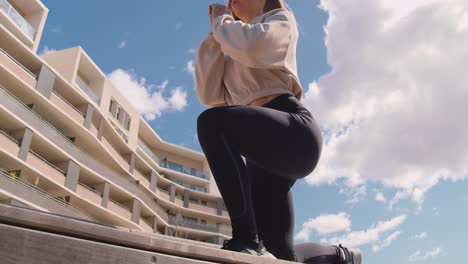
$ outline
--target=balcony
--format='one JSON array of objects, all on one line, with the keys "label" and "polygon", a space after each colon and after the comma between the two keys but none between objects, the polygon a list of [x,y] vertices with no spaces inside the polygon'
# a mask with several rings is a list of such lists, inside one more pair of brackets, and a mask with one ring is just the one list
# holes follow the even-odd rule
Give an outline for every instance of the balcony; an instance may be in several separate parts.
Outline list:
[{"label": "balcony", "polygon": [[51,163],[46,159],[31,150],[28,154],[27,159],[27,163],[32,167],[38,171],[45,175],[50,179],[51,179],[58,184],[62,186],[64,186],[65,182],[65,172],[56,166]]},{"label": "balcony", "polygon": [[0,147],[2,148],[9,153],[14,156],[18,156],[20,148],[19,146],[19,142],[14,138],[12,136],[8,135],[8,133],[0,129]]},{"label": "balcony", "polygon": [[199,204],[193,203],[190,202],[188,208],[191,209],[195,210],[212,214],[217,215],[217,208],[210,207],[208,206],[204,206]]},{"label": "balcony", "polygon": [[121,154],[116,151],[115,149],[105,137],[102,137],[101,141],[104,146],[111,154],[121,165],[121,166],[127,170],[129,169],[129,165],[128,161],[124,159]]},{"label": "balcony", "polygon": [[215,225],[203,224],[197,222],[193,220],[187,219],[179,219],[172,215],[169,215],[169,224],[177,226],[190,228],[205,231],[218,233],[219,232],[219,228]]},{"label": "balcony", "polygon": [[57,213],[63,215],[75,217],[83,219],[95,221],[94,219],[85,213],[69,204],[55,197],[50,195],[46,192],[30,184],[18,177],[19,178],[14,179],[4,171],[0,169],[0,184],[1,188],[9,192],[14,194],[20,198],[27,201],[31,201],[35,204],[52,212]]},{"label": "balcony", "polygon": [[193,176],[204,179],[208,180],[208,175],[193,168],[188,168],[184,166],[170,161],[164,160],[160,160],[160,161],[158,164],[163,167],[176,171]]},{"label": "balcony", "polygon": [[23,33],[27,35],[31,40],[34,40],[36,34],[36,30],[34,28],[24,17],[15,9],[13,7],[7,0],[0,0],[0,10],[1,10],[19,27]]},{"label": "balcony", "polygon": [[84,124],[84,114],[64,98],[54,91],[53,90],[50,97],[50,101],[64,112],[66,113],[73,119],[80,124]]},{"label": "balcony", "polygon": [[[156,155],[154,153],[142,140],[138,139],[138,146],[157,164],[162,167],[166,168],[186,174],[204,179],[208,180],[208,175],[192,168],[187,168],[183,166],[176,163],[164,160],[162,160]],[[199,191],[206,192],[201,187]]]},{"label": "balcony", "polygon": [[157,164],[159,164],[161,160],[157,157],[145,143],[139,139],[137,143],[140,148]]},{"label": "balcony", "polygon": [[0,48],[0,65],[5,68],[12,72],[16,77],[23,81],[28,85],[31,87],[35,87],[36,85],[37,80],[37,76],[33,73],[21,63],[18,61],[6,51]]},{"label": "balcony", "polygon": [[94,93],[94,92],[82,78],[78,75],[76,75],[76,77],[75,82],[80,89],[87,94],[98,106],[100,102],[100,97]]},{"label": "balcony", "polygon": [[144,186],[148,189],[150,189],[150,183],[146,177],[137,169],[134,170],[134,174],[135,178],[140,182],[138,183]]},{"label": "balcony", "polygon": [[170,201],[170,197],[169,192],[165,190],[158,187],[157,190],[158,190],[157,195],[161,196],[164,200]]},{"label": "balcony", "polygon": [[143,229],[144,231],[148,232],[153,233],[153,229],[151,224],[148,222],[142,217],[139,220],[139,224]]},{"label": "balcony", "polygon": [[131,217],[131,213],[128,208],[127,208],[119,203],[109,198],[108,209],[112,211],[118,215],[130,221]]},{"label": "balcony", "polygon": [[79,182],[77,186],[76,193],[83,198],[84,198],[90,201],[96,205],[101,206],[102,199],[101,194],[89,187]]}]

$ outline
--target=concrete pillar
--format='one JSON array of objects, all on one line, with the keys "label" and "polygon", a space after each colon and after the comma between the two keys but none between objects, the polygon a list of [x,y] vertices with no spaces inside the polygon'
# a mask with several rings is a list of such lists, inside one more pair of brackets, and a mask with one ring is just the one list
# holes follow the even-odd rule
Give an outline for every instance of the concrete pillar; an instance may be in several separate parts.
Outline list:
[{"label": "concrete pillar", "polygon": [[29,152],[32,139],[33,131],[28,128],[25,128],[21,142],[18,158],[24,161],[26,161],[27,156]]},{"label": "concrete pillar", "polygon": [[107,208],[108,206],[109,199],[110,187],[110,183],[108,182],[104,182],[102,194],[102,199],[101,206]]},{"label": "concrete pillar", "polygon": [[153,190],[151,191],[156,192],[157,184],[157,174],[156,172],[152,170],[150,176],[150,190]]},{"label": "concrete pillar", "polygon": [[99,122],[98,132],[97,137],[100,141],[104,132],[105,124],[105,118],[106,117],[102,116]]},{"label": "concrete pillar", "polygon": [[156,217],[152,217],[153,228],[153,232],[158,233],[157,226],[158,228],[157,219]]},{"label": "concrete pillar", "polygon": [[183,207],[184,207],[188,208],[189,206],[190,191],[188,190],[184,190],[183,195]]},{"label": "concrete pillar", "polygon": [[171,202],[175,202],[175,196],[176,188],[175,184],[171,184],[170,187],[170,200]]},{"label": "concrete pillar", "polygon": [[222,198],[217,198],[216,202],[217,210],[217,215],[222,215],[223,206],[223,202]]},{"label": "concrete pillar", "polygon": [[132,213],[131,217],[131,221],[138,224],[139,223],[141,207],[139,200],[138,200],[135,198],[134,197],[132,204],[132,208],[131,213]]},{"label": "concrete pillar", "polygon": [[135,168],[135,164],[136,156],[134,152],[133,151],[130,155],[129,166],[129,171],[132,175],[134,172]]},{"label": "concrete pillar", "polygon": [[65,187],[66,187],[73,191],[77,191],[76,190],[78,183],[80,168],[78,164],[71,160],[70,159],[68,166],[65,176],[66,176],[65,183]]},{"label": "concrete pillar", "polygon": [[94,107],[90,104],[88,103],[86,107],[85,116],[84,124],[83,124],[85,128],[89,129],[91,125],[92,121],[93,114],[94,110]]},{"label": "concrete pillar", "polygon": [[50,69],[45,65],[43,64],[41,68],[37,83],[36,84],[36,90],[37,90],[47,98],[50,98],[53,88],[56,76],[56,74]]}]

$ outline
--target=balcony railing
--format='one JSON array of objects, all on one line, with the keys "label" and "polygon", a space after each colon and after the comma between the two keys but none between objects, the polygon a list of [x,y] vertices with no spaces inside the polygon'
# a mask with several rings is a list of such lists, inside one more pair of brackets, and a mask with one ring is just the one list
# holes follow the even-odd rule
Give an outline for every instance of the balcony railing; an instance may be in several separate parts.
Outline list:
[{"label": "balcony railing", "polygon": [[154,161],[158,164],[160,163],[160,160],[142,140],[138,139],[138,141],[137,143],[140,148]]},{"label": "balcony railing", "polygon": [[219,230],[218,226],[214,225],[204,224],[199,223],[193,220],[176,218],[175,216],[171,215],[169,215],[169,224],[184,227],[206,231],[218,233],[220,231]]},{"label": "balcony railing", "polygon": [[4,181],[0,185],[5,188],[7,185],[12,184],[11,187],[16,186],[17,190],[16,195],[28,195],[28,197],[35,197],[33,202],[37,204],[52,210],[57,213],[89,220],[96,221],[95,219],[79,209],[64,201],[48,194],[48,193],[34,186],[18,177],[14,179],[5,171],[2,169],[0,169],[0,181]]},{"label": "balcony railing", "polygon": [[143,151],[147,154],[160,166],[186,174],[204,179],[208,179],[208,175],[192,168],[188,168],[183,166],[176,163],[165,160],[162,160],[156,155],[154,153],[142,140],[138,139],[138,146],[140,146]]},{"label": "balcony railing", "polygon": [[159,165],[166,168],[180,172],[186,174],[204,179],[208,179],[208,175],[204,173],[192,168],[188,168],[184,166],[170,161],[164,160],[160,160]]},{"label": "balcony railing", "polygon": [[[28,69],[22,64],[13,57],[7,52],[4,50],[0,48],[0,52],[4,54],[12,61],[25,71],[28,74],[36,80],[37,80],[37,76]],[[1,7],[1,2],[5,0],[0,0],[0,5]]]},{"label": "balcony railing", "polygon": [[59,98],[71,108],[75,111],[82,117],[84,118],[85,114],[78,109],[71,103],[66,99],[54,90],[53,89],[52,93]]},{"label": "balcony railing", "polygon": [[99,105],[100,101],[100,97],[96,95],[92,89],[81,79],[79,75],[77,75],[75,81],[75,82],[79,88],[89,96],[95,103]]},{"label": "balcony railing", "polygon": [[6,15],[10,17],[13,22],[32,40],[34,40],[36,34],[36,30],[34,28],[25,18],[20,15],[18,11],[14,9],[12,5],[6,0],[0,0],[0,10],[2,10]]},{"label": "balcony railing", "polygon": [[46,159],[37,153],[32,150],[29,150],[29,152],[41,160],[54,169],[64,175],[65,175],[65,171],[64,171],[55,165],[50,162]]}]

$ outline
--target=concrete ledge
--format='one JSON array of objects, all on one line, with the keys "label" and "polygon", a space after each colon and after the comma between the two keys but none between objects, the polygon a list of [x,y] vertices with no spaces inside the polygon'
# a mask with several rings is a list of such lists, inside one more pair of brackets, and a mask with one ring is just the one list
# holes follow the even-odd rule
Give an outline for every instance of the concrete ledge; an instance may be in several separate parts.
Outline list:
[{"label": "concrete ledge", "polygon": [[0,258],[3,263],[81,263],[178,263],[240,263],[279,264],[297,263],[283,260],[273,260],[251,255],[223,250],[216,245],[180,238],[175,238],[154,233],[149,233],[116,226],[101,224],[93,222],[40,211],[32,209],[0,204],[0,236],[2,241],[0,245]]}]

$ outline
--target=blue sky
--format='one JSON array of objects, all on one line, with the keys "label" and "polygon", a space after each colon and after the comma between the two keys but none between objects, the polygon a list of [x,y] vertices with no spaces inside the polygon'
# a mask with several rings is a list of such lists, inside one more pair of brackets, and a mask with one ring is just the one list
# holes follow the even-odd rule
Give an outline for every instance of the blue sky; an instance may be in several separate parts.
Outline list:
[{"label": "blue sky", "polygon": [[[365,252],[364,263],[453,263],[462,259],[468,231],[468,203],[467,160],[463,142],[446,131],[456,131],[459,136],[468,129],[448,116],[456,116],[460,99],[468,100],[468,94],[455,88],[466,82],[452,70],[468,66],[456,54],[467,54],[468,5],[458,0],[448,1],[463,11],[449,11],[442,8],[443,2],[435,0],[417,1],[408,6],[405,1],[369,0],[345,1],[323,0],[320,9],[318,0],[288,0],[288,4],[295,14],[300,33],[297,54],[298,73],[304,90],[304,104],[314,114],[321,125],[327,140],[321,166],[305,179],[298,181],[294,187],[295,225],[296,243],[307,241],[327,244],[339,241],[351,242]],[[202,0],[144,1],[103,1],[82,0],[76,5],[66,1],[42,0],[50,11],[38,53],[81,45],[104,73],[120,80],[125,76],[129,87],[135,87],[151,103],[160,99],[167,103],[166,107],[139,109],[151,125],[163,139],[201,152],[196,133],[196,118],[205,109],[196,98],[193,77],[193,64],[196,48],[209,30],[207,7],[211,2]],[[418,105],[423,95],[436,95],[439,100]],[[446,67],[446,72],[454,72],[449,80],[437,66],[442,64]],[[441,32],[428,38],[417,32]],[[450,30],[458,24],[458,31]]]}]

